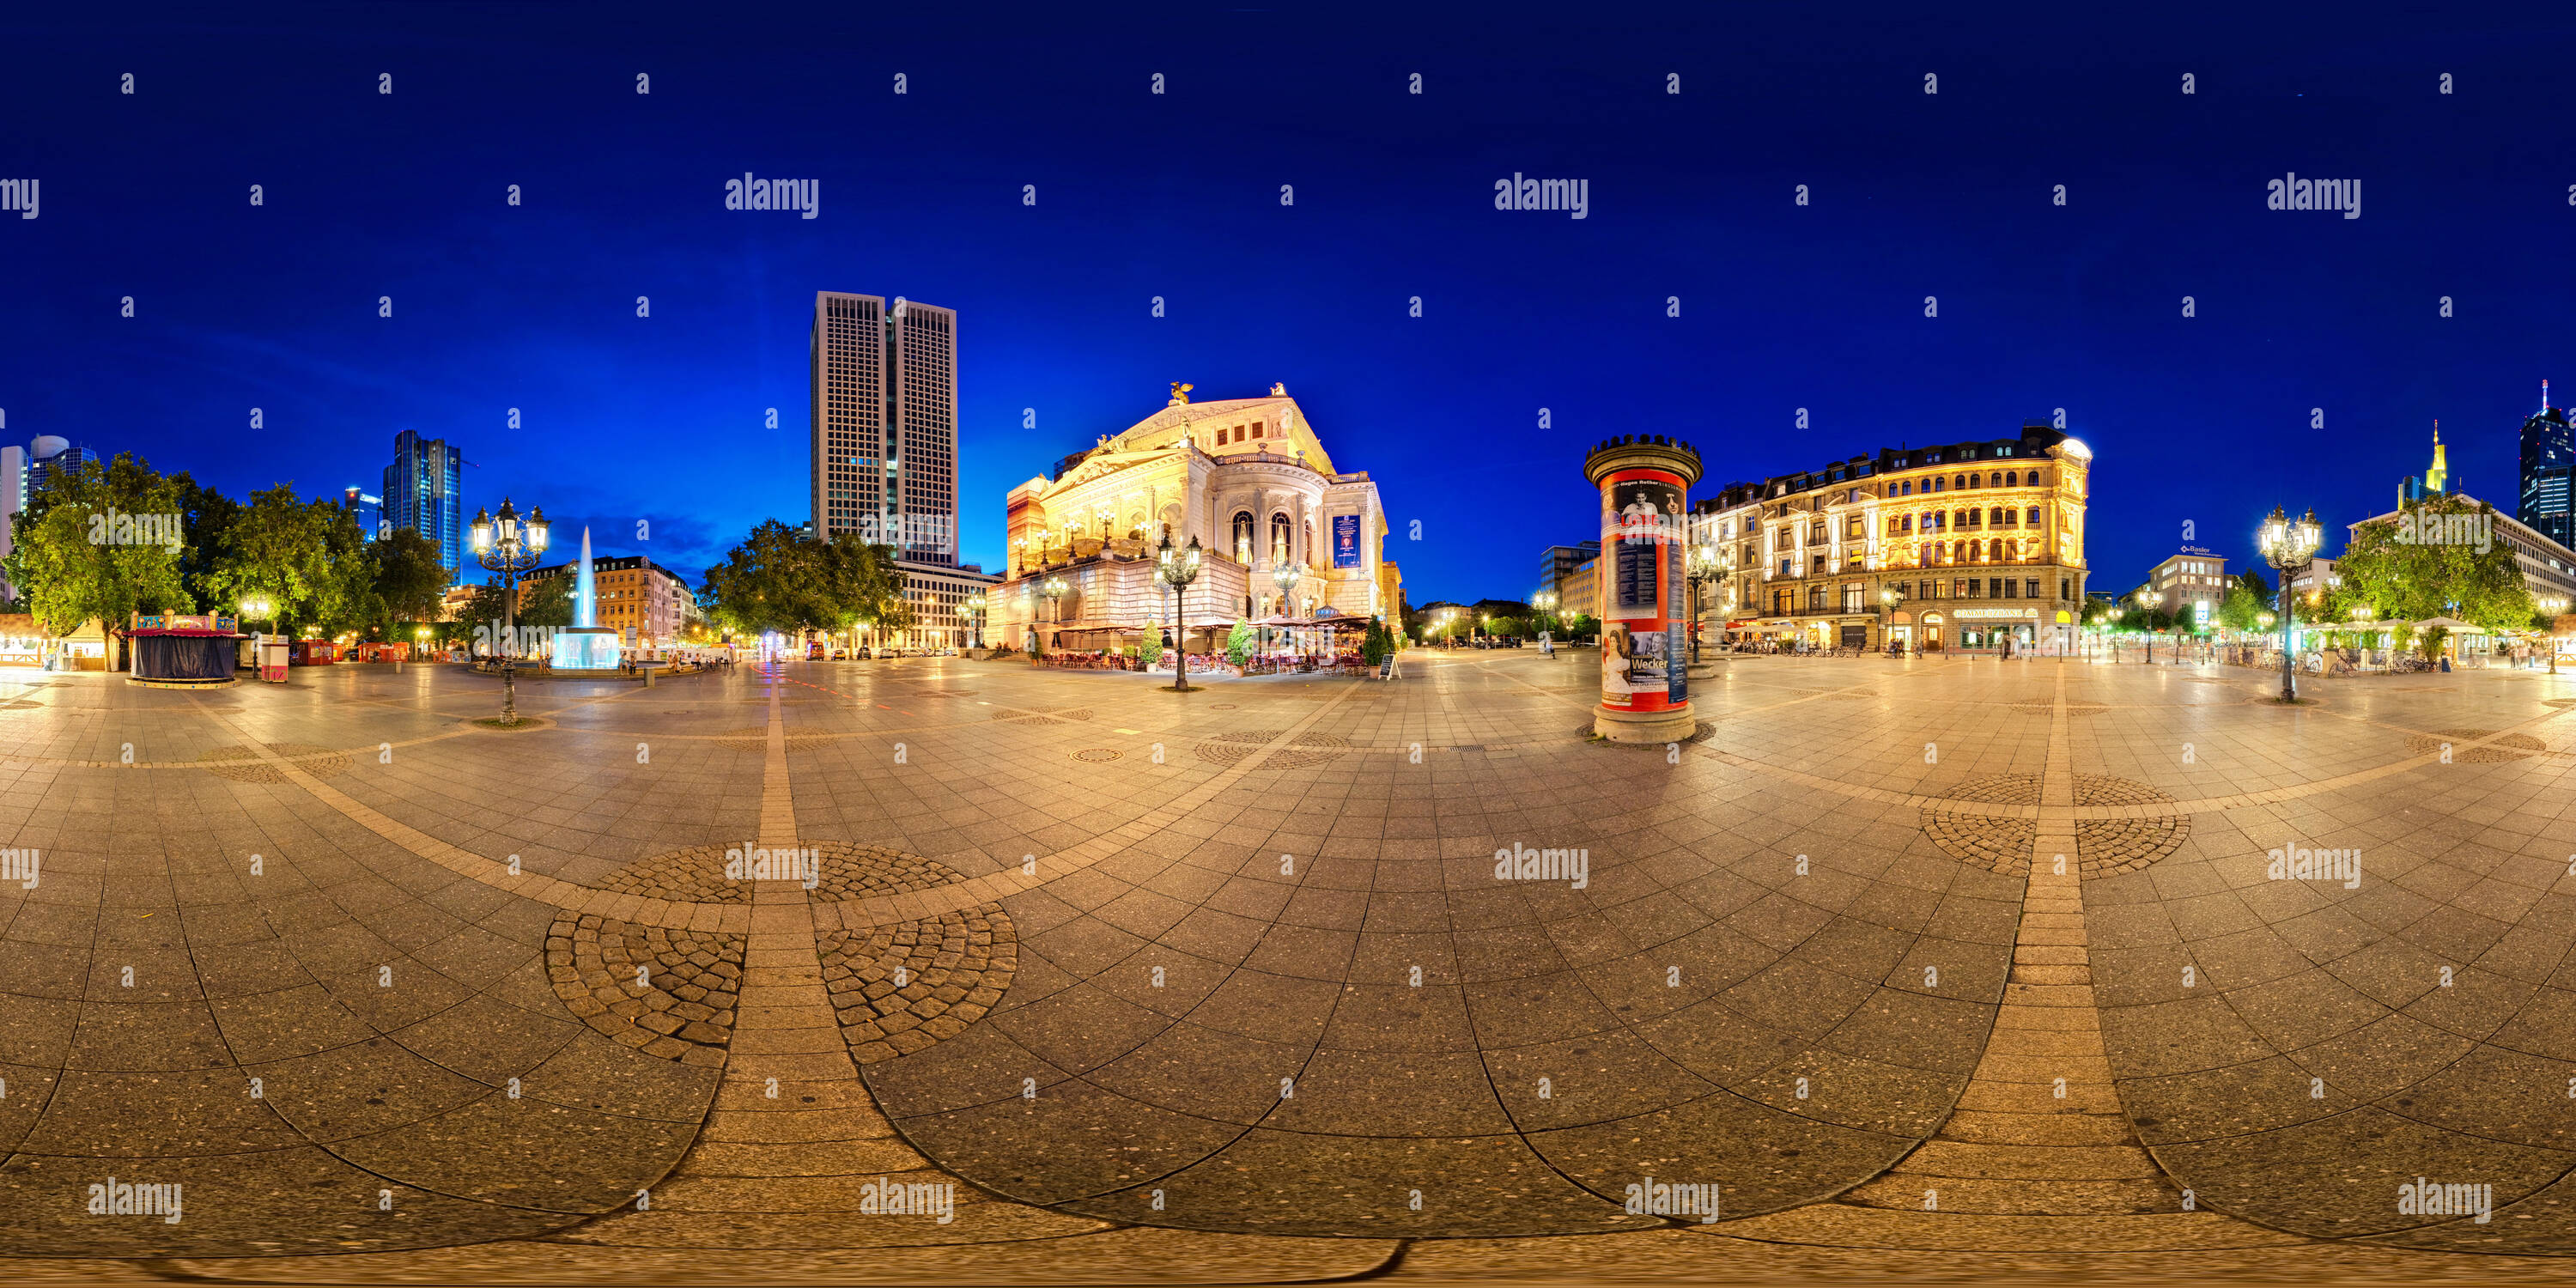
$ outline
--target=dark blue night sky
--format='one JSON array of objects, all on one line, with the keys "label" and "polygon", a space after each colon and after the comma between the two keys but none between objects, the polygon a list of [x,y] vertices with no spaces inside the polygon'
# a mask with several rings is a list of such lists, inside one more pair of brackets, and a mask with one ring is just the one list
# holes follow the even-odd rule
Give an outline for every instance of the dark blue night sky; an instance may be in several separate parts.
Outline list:
[{"label": "dark blue night sky", "polygon": [[[2058,407],[2098,455],[2090,550],[2096,590],[2130,587],[2196,523],[2201,543],[2242,560],[2256,519],[2277,502],[2340,525],[2385,509],[2439,420],[2465,490],[2511,505],[2515,430],[2547,376],[2576,398],[2573,19],[2564,7],[2509,16],[2216,6],[2109,20],[2090,8],[1673,7],[968,7],[904,24],[856,11],[578,5],[357,5],[137,10],[19,4],[0,17],[0,177],[42,180],[40,218],[0,217],[0,403],[11,442],[51,432],[243,492],[289,479],[310,495],[376,484],[399,428],[447,437],[466,451],[469,508],[511,496],[693,574],[758,518],[807,518],[807,328],[815,289],[902,295],[959,310],[964,556],[999,566],[1005,490],[1159,407],[1172,380],[1227,398],[1286,382],[1341,465],[1376,477],[1411,600],[1525,595],[1541,546],[1593,535],[1582,449],[1612,433],[1670,433],[1701,445],[1714,486],[1896,445],[2006,436]],[[741,174],[820,180],[820,218],[723,210],[722,183]],[[2265,210],[2264,182],[2287,173],[2361,181],[2362,217]],[[1494,180],[1514,173],[1588,180],[1590,217],[1493,209]]]}]

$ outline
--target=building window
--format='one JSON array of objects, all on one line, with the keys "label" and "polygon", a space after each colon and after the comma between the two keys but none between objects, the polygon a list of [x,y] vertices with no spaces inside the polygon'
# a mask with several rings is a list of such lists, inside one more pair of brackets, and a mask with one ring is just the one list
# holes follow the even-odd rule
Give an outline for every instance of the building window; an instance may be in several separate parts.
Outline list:
[{"label": "building window", "polygon": [[1952,477],[1950,486],[1952,490],[1960,490],[1966,485],[1966,476],[1962,475],[1956,475]]},{"label": "building window", "polygon": [[1930,480],[1930,490],[1937,492],[1943,490],[1943,486],[1944,480],[1937,476]]},{"label": "building window", "polygon": [[1248,511],[1239,511],[1232,520],[1233,543],[1237,562],[1249,566],[1253,559],[1254,519]]},{"label": "building window", "polygon": [[1291,524],[1287,515],[1283,512],[1273,514],[1271,522],[1271,563],[1275,566],[1283,566],[1290,561]]},{"label": "building window", "polygon": [[2037,506],[2027,507],[2026,517],[2028,525],[2035,527],[2041,525],[2041,508]]},{"label": "building window", "polygon": [[1980,474],[1971,474],[1968,478],[1968,486],[1972,488],[1983,487],[1983,476]]},{"label": "building window", "polygon": [[2016,587],[2013,579],[2005,578],[1997,581],[1997,597],[2004,598],[2016,598]]}]

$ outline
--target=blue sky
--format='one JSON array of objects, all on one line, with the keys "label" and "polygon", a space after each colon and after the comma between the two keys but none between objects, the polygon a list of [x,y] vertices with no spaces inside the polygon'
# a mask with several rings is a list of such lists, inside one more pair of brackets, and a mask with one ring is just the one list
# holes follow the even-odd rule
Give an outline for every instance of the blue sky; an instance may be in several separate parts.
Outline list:
[{"label": "blue sky", "polygon": [[[1540,547],[1591,535],[1581,452],[1606,434],[1669,433],[1700,445],[1714,486],[1901,444],[2006,436],[2059,408],[2097,454],[2093,588],[2129,587],[2195,523],[2202,544],[2243,559],[2255,519],[2277,503],[2341,524],[2383,510],[2441,419],[2456,479],[2509,506],[2516,428],[2548,376],[2576,397],[2576,344],[2557,300],[2576,275],[2569,17],[2337,9],[2281,19],[2234,7],[2169,7],[2150,20],[2043,7],[1940,17],[1915,8],[1134,6],[1109,16],[1049,5],[897,19],[836,10],[342,4],[217,10],[15,5],[0,26],[0,177],[42,180],[41,217],[0,216],[0,408],[9,441],[52,432],[245,493],[287,479],[312,495],[376,482],[402,427],[463,446],[470,507],[510,496],[693,574],[760,518],[806,519],[807,322],[817,288],[906,296],[959,310],[963,553],[998,566],[1006,490],[1156,409],[1174,379],[1213,399],[1289,386],[1340,464],[1379,481],[1413,601],[1526,594]],[[820,181],[821,217],[723,210],[723,181],[743,173]],[[2264,209],[2265,181],[2290,173],[2361,181],[2362,217]],[[1514,172],[1588,181],[1589,217],[1493,209],[1493,182]]]}]

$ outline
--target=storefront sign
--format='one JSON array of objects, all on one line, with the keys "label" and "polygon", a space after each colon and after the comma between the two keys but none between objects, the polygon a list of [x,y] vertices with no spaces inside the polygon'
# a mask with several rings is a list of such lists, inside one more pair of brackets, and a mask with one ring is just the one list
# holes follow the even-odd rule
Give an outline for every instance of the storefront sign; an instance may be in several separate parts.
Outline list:
[{"label": "storefront sign", "polygon": [[1957,608],[1952,611],[1956,617],[1963,620],[2031,620],[2035,615],[2036,610],[2028,608]]}]

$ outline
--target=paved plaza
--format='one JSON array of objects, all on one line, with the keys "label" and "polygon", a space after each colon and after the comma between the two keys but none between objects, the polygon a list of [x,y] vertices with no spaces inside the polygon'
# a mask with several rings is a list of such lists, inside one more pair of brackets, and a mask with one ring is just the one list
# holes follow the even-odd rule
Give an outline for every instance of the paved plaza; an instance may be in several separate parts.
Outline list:
[{"label": "paved plaza", "polygon": [[322,1283],[740,1280],[1166,1282],[2218,1274],[2517,1281],[2562,1277],[2576,1239],[2576,675],[2489,671],[2317,682],[2294,708],[2255,670],[2038,661],[1732,658],[1693,683],[1699,734],[1643,749],[1592,740],[1593,654],[1411,652],[1400,682],[1262,677],[1172,694],[1150,677],[944,658],[748,667],[657,683],[527,682],[530,729],[493,731],[496,682],[446,666],[299,668],[292,684],[182,693],[20,671],[0,683],[0,844],[36,862],[0,891],[0,1241],[20,1277]]}]

